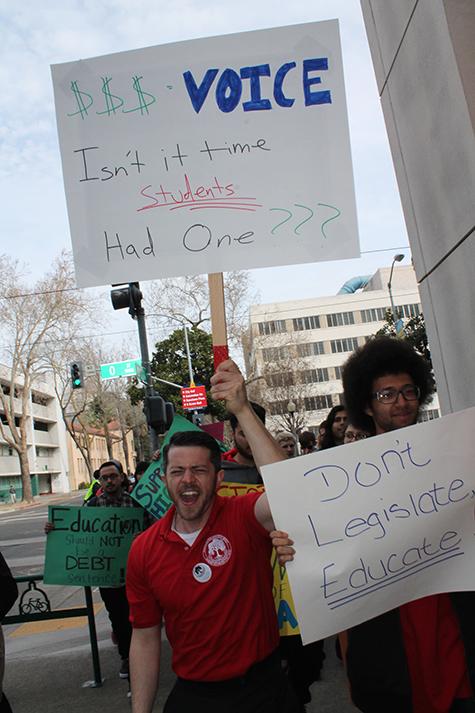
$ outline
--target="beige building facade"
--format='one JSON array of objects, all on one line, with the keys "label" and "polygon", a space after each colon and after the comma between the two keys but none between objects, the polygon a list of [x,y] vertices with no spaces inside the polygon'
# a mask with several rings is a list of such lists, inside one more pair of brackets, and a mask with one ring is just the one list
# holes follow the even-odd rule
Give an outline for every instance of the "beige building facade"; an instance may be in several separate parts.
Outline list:
[{"label": "beige building facade", "polygon": [[[27,395],[27,409],[24,415],[22,400],[23,383],[19,380],[14,386],[13,403],[14,416],[17,423],[22,415],[26,418],[27,448],[31,477],[32,493],[36,495],[58,492],[66,492],[70,491],[66,440],[66,432],[58,402],[52,387],[47,381],[36,380],[33,386]],[[12,485],[19,500],[22,496],[21,474],[18,454],[0,434],[0,500],[9,501],[9,490]],[[10,398],[10,380],[8,367],[0,364],[0,387],[5,397]],[[7,436],[9,435],[9,429],[0,402],[0,417]]]},{"label": "beige building facade", "polygon": [[[268,415],[267,426],[274,432],[284,427],[284,421],[294,422],[298,430],[316,430],[332,407],[342,402],[343,390],[341,380],[342,366],[353,350],[364,343],[382,327],[387,310],[391,307],[387,285],[391,268],[381,268],[373,276],[358,277],[348,281],[338,295],[252,306],[250,310],[250,326],[244,345],[246,369],[251,397],[266,407]],[[421,304],[414,271],[411,266],[399,266],[394,268],[391,284],[394,304],[397,312],[401,312],[405,321],[422,313]],[[439,416],[437,397],[420,417],[425,420]]]},{"label": "beige building facade", "polygon": [[[67,444],[70,482],[71,490],[78,490],[81,484],[91,482],[86,463],[81,452],[72,437],[68,433]],[[103,431],[99,429],[88,427],[86,435],[82,434],[82,428],[76,424],[76,430],[83,443],[87,439],[93,470],[95,470],[104,462],[109,460],[106,438]],[[109,425],[109,431],[112,442],[112,448],[113,458],[121,462],[126,471],[126,460],[121,432],[118,423],[112,421]],[[125,437],[129,456],[129,466],[133,472],[136,464],[134,441],[132,431],[128,431]]]}]

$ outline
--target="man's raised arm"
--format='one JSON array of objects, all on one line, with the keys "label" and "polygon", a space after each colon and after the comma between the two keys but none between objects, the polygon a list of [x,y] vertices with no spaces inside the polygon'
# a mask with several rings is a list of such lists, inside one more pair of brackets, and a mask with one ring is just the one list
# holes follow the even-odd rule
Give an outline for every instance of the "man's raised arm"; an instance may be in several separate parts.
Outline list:
[{"label": "man's raised arm", "polygon": [[226,360],[219,365],[211,380],[211,393],[213,398],[217,400],[225,400],[227,409],[236,416],[249,444],[257,467],[281,461],[286,459],[286,455],[253,410],[248,401],[244,379],[237,365],[231,360]]}]

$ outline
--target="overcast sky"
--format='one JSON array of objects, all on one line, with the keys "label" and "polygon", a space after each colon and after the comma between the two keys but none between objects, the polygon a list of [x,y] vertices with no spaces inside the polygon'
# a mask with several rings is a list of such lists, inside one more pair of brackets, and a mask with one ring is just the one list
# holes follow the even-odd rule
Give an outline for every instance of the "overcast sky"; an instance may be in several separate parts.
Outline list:
[{"label": "overcast sky", "polygon": [[409,263],[410,253],[401,249],[408,242],[360,7],[359,0],[295,0],[291,3],[277,3],[273,0],[241,0],[231,3],[224,0],[176,0],[168,4],[160,0],[25,0],[21,3],[0,0],[0,35],[1,43],[0,82],[0,139],[1,145],[0,184],[2,208],[0,215],[0,250],[29,264],[34,277],[39,277],[62,248],[71,248],[55,121],[50,65],[125,50],[201,37],[307,22],[338,18],[340,23],[362,257],[358,259],[294,267],[270,268],[252,271],[262,302],[334,294],[350,277],[372,273],[377,267],[391,264],[394,252],[405,252]]}]

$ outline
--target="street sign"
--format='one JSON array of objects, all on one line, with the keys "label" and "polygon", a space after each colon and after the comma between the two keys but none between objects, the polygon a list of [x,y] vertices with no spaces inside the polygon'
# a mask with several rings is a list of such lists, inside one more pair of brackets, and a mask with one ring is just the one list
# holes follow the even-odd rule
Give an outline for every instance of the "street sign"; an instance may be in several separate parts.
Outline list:
[{"label": "street sign", "polygon": [[127,377],[136,376],[138,371],[141,367],[141,359],[135,359],[126,361],[100,365],[100,376],[101,380],[107,380],[122,377]]},{"label": "street sign", "polygon": [[194,410],[204,408],[207,406],[206,390],[205,386],[192,386],[194,387],[181,388],[182,404],[184,410]]}]

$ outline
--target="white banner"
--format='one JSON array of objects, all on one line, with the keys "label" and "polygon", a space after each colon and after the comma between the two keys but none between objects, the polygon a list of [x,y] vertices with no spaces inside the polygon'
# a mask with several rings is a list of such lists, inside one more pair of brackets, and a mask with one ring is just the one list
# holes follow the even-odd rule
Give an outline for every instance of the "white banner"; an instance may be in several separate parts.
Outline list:
[{"label": "white banner", "polygon": [[295,542],[296,558],[287,566],[298,619],[304,643],[318,640],[358,624],[409,601],[436,593],[475,589],[475,529],[474,512],[475,480],[475,407],[442,418],[351,444],[300,457],[263,468],[263,477],[277,527],[288,532]]},{"label": "white banner", "polygon": [[52,66],[52,71],[63,172],[78,285],[82,287],[164,277],[357,257],[359,253],[354,190],[338,24],[337,20],[190,41],[142,49]]}]

